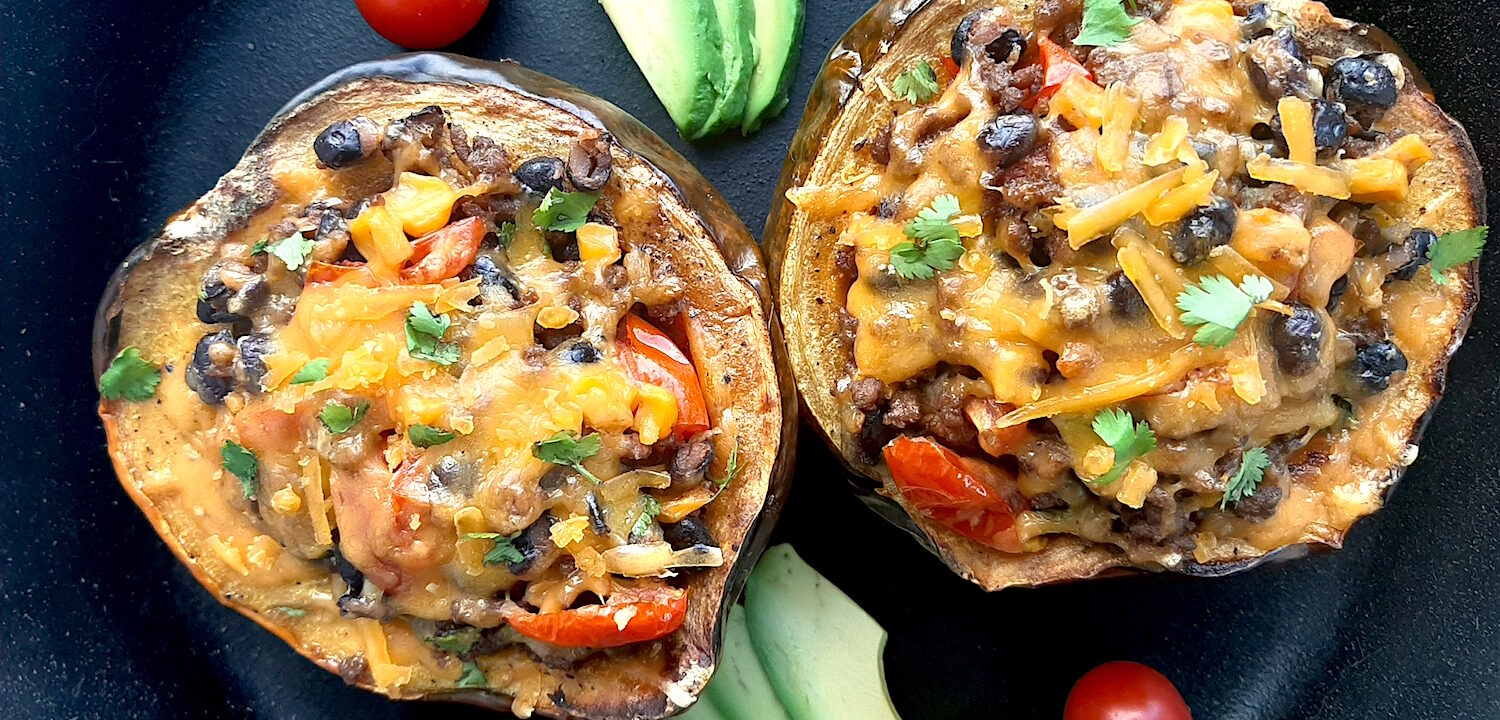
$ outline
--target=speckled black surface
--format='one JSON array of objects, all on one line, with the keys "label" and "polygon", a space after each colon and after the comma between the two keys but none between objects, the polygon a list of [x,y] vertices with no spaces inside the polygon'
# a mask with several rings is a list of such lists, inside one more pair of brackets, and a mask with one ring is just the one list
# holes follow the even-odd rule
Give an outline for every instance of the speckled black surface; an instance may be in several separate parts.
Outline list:
[{"label": "speckled black surface", "polygon": [[[349,0],[80,2],[8,0],[0,11],[0,193],[0,449],[0,715],[16,718],[452,718],[485,716],[472,708],[439,704],[395,704],[346,687],[210,597],[181,569],[115,483],[95,413],[87,347],[94,304],[114,264],[172,213],[211,187],[283,102],[331,70],[396,50],[366,29]],[[959,579],[847,493],[820,441],[806,436],[800,475],[778,535],[871,611],[890,632],[885,665],[895,703],[906,719],[1056,718],[1071,681],[1097,662],[1120,658],[1144,661],[1167,672],[1202,718],[1496,718],[1500,716],[1500,455],[1494,436],[1500,420],[1500,320],[1482,307],[1450,373],[1451,396],[1436,413],[1420,457],[1387,509],[1356,527],[1343,551],[1217,580],[1140,577],[986,595]],[[690,145],[680,140],[593,0],[497,0],[478,30],[454,49],[485,58],[511,57],[606,97],[667,137],[716,184],[753,230],[762,227],[783,153],[823,53],[864,9],[863,0],[811,1],[791,110],[757,137]],[[1334,2],[1334,12],[1388,29],[1427,73],[1444,107],[1470,127],[1492,188],[1500,188],[1500,71],[1494,63],[1497,3]],[[1500,297],[1500,252],[1485,257],[1487,297]]]}]

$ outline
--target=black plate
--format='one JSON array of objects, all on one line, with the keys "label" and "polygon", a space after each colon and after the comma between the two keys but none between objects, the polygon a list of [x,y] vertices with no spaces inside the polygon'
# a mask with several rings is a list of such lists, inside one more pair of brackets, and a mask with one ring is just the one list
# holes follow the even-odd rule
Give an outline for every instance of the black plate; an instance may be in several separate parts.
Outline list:
[{"label": "black plate", "polygon": [[[284,101],[329,71],[395,51],[366,28],[349,0],[115,2],[85,9],[66,2],[6,0],[0,123],[4,202],[0,384],[3,455],[0,542],[0,705],[8,717],[206,718],[211,717],[480,717],[479,711],[442,704],[396,704],[344,686],[205,593],[176,562],[116,484],[97,419],[88,348],[93,308],[114,264],[173,213],[209,189]],[[986,595],[956,577],[846,492],[822,443],[805,436],[798,483],[777,534],[874,614],[890,633],[885,665],[895,703],[907,720],[962,718],[1057,718],[1070,683],[1091,665],[1110,659],[1140,659],[1174,679],[1200,718],[1497,718],[1500,710],[1500,458],[1493,429],[1500,426],[1500,320],[1482,309],[1449,372],[1452,395],[1438,410],[1418,461],[1387,509],[1356,526],[1345,550],[1217,580],[1140,577]],[[863,1],[811,1],[791,110],[755,138],[682,143],[594,0],[493,0],[489,14],[455,50],[484,58],[511,57],[606,97],[666,136],[718,186],[754,230],[762,227],[785,149],[823,53],[866,8]],[[1500,19],[1494,4],[1331,2],[1335,13],[1388,29],[1428,75],[1444,107],[1468,125],[1488,172],[1488,187],[1500,189],[1500,98],[1493,31]],[[1485,256],[1486,295],[1500,295],[1500,252]]]}]

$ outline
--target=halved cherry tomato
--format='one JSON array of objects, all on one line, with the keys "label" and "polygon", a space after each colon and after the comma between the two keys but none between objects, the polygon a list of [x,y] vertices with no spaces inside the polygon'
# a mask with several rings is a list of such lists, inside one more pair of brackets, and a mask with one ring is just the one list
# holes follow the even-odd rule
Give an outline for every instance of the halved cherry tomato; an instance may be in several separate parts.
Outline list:
[{"label": "halved cherry tomato", "polygon": [[366,285],[373,287],[376,283],[375,277],[364,262],[349,262],[327,263],[319,261],[314,261],[308,266],[305,284],[329,283]]},{"label": "halved cherry tomato", "polygon": [[450,45],[474,28],[488,5],[488,0],[356,0],[356,5],[366,21],[378,34],[395,44],[412,49],[429,49]]},{"label": "halved cherry tomato", "polygon": [[1079,679],[1068,695],[1063,715],[1064,720],[1191,720],[1191,711],[1171,681],[1155,670],[1140,663],[1117,661],[1103,664],[1091,670]]},{"label": "halved cherry tomato", "polygon": [[1037,94],[1022,103],[1029,110],[1042,100],[1050,98],[1069,77],[1078,76],[1093,79],[1091,74],[1071,53],[1044,35],[1038,37],[1039,61],[1044,70],[1043,86]]},{"label": "halved cherry tomato", "polygon": [[672,393],[677,398],[678,414],[673,433],[680,441],[709,428],[707,408],[697,373],[691,362],[668,335],[637,315],[627,314],[620,324],[617,337],[621,363],[629,375],[639,381],[656,385]]},{"label": "halved cherry tomato", "polygon": [[884,457],[903,498],[920,513],[973,540],[1002,551],[1017,553],[1024,551],[1015,523],[1016,516],[1025,506],[1013,476],[1004,470],[979,460],[963,457],[931,439],[902,436],[891,442],[884,450]]},{"label": "halved cherry tomato", "polygon": [[675,631],[683,624],[687,610],[687,590],[661,586],[625,589],[612,594],[605,605],[591,605],[548,613],[532,613],[513,605],[505,617],[511,627],[524,636],[563,647],[605,648],[658,639]]},{"label": "halved cherry tomato", "polygon": [[477,217],[470,217],[448,225],[412,242],[413,254],[408,260],[408,266],[400,272],[402,282],[412,284],[425,284],[436,283],[456,275],[475,261],[481,244],[488,231],[484,223]]},{"label": "halved cherry tomato", "polygon": [[946,56],[941,59],[940,63],[947,73],[947,78],[950,80],[956,77],[960,71],[960,67],[951,57]]}]

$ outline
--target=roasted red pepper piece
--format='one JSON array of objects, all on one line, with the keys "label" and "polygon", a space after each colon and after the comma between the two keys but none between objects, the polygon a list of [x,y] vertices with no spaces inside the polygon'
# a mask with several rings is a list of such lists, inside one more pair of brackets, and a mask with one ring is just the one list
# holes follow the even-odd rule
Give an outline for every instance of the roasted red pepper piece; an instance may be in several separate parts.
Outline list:
[{"label": "roasted red pepper piece", "polygon": [[884,449],[884,457],[902,497],[919,513],[973,540],[1002,551],[1016,553],[1024,551],[1016,526],[1016,516],[1024,507],[1014,476],[1002,469],[976,459],[962,457],[932,439],[901,436]]},{"label": "roasted red pepper piece", "polygon": [[469,217],[446,226],[412,242],[413,254],[408,260],[408,266],[400,272],[401,281],[410,284],[425,284],[436,283],[455,276],[475,262],[480,246],[489,229],[479,218]]},{"label": "roasted red pepper piece", "polygon": [[527,637],[563,647],[605,648],[658,639],[674,632],[683,624],[687,610],[687,590],[662,586],[625,589],[612,594],[606,604],[585,606],[547,613],[533,613],[512,605],[506,614],[506,620],[517,632]]},{"label": "roasted red pepper piece", "polygon": [[1076,76],[1092,79],[1091,73],[1067,50],[1045,36],[1040,36],[1037,41],[1039,53],[1039,61],[1044,71],[1043,87],[1036,95],[1026,100],[1023,104],[1027,109],[1031,109],[1040,101],[1050,98],[1067,79]]},{"label": "roasted red pepper piece", "polygon": [[690,361],[667,334],[636,315],[627,314],[620,324],[617,338],[621,362],[627,373],[636,380],[656,385],[671,392],[677,398],[678,414],[673,433],[680,441],[709,428],[708,412],[696,370]]}]

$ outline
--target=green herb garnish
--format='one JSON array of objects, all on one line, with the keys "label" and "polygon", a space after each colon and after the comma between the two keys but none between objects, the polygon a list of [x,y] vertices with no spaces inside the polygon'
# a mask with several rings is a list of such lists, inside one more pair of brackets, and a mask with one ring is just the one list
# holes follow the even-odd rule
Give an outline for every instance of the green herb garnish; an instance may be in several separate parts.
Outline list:
[{"label": "green herb garnish", "polygon": [[481,633],[480,629],[470,626],[465,626],[442,634],[426,636],[425,641],[438,648],[451,653],[461,655],[470,651],[479,640]]},{"label": "green herb garnish", "polygon": [[1083,19],[1080,31],[1073,44],[1077,46],[1109,46],[1124,42],[1131,37],[1131,28],[1142,20],[1127,14],[1121,0],[1084,0]]},{"label": "green herb garnish", "polygon": [[497,231],[497,238],[501,247],[509,247],[515,237],[517,230],[516,223],[507,221],[501,224]]},{"label": "green herb garnish", "polygon": [[1176,297],[1176,305],[1182,312],[1179,320],[1186,326],[1200,326],[1192,339],[1200,345],[1221,348],[1233,341],[1237,328],[1249,315],[1255,304],[1267,301],[1274,288],[1269,279],[1261,276],[1246,276],[1238,286],[1222,275],[1203,277],[1197,285],[1190,284]]},{"label": "green herb garnish", "polygon": [[268,244],[265,248],[270,254],[282,260],[288,270],[295,271],[307,264],[307,260],[313,250],[314,242],[310,239],[306,238],[299,232],[275,242]]},{"label": "green herb garnish", "polygon": [[899,244],[890,253],[892,266],[899,276],[905,279],[929,279],[938,271],[950,270],[965,250],[961,242],[959,233],[951,220],[961,211],[958,200],[955,195],[945,194],[934,199],[931,207],[922,209],[916,218],[907,223],[903,231],[912,241]]},{"label": "green herb garnish", "polygon": [[131,346],[125,348],[117,354],[100,378],[100,392],[103,397],[110,400],[122,398],[135,402],[147,400],[153,396],[160,382],[160,370],[156,365],[142,358],[137,348]]},{"label": "green herb garnish", "polygon": [[288,606],[276,606],[271,609],[286,616],[296,618],[300,618],[306,616],[307,612],[305,609]]},{"label": "green herb garnish", "polygon": [[644,537],[649,531],[652,524],[660,514],[662,508],[659,502],[652,496],[643,494],[642,496],[644,508],[634,524],[629,534],[629,540],[634,541]]},{"label": "green herb garnish", "polygon": [[897,76],[892,85],[892,89],[896,96],[914,104],[925,102],[937,94],[939,89],[934,70],[926,59],[920,61],[910,69]]},{"label": "green herb garnish", "polygon": [[1116,408],[1103,411],[1095,416],[1092,425],[1094,431],[1114,452],[1113,464],[1109,471],[1093,480],[1093,484],[1106,485],[1116,482],[1132,462],[1150,452],[1156,448],[1156,437],[1148,424],[1144,421],[1136,422],[1129,412]]},{"label": "green herb garnish", "polygon": [[291,378],[290,383],[294,385],[314,382],[325,379],[327,376],[330,360],[326,358],[316,358],[305,363]]},{"label": "green herb garnish", "polygon": [[565,431],[558,431],[549,439],[536,443],[533,447],[533,456],[550,463],[571,467],[596,485],[602,481],[581,465],[583,460],[592,456],[602,450],[602,438],[597,433],[582,437]]},{"label": "green herb garnish", "polygon": [[352,408],[341,403],[333,402],[328,403],[319,414],[319,419],[326,429],[333,434],[341,434],[347,432],[365,416],[370,407],[370,402],[361,399]]},{"label": "green herb garnish", "polygon": [[548,191],[533,216],[534,225],[544,230],[567,232],[575,231],[587,222],[587,216],[599,198],[598,194],[594,193],[561,191],[554,187]]},{"label": "green herb garnish", "polygon": [[1261,481],[1270,462],[1268,454],[1264,448],[1256,447],[1248,450],[1243,453],[1240,467],[1229,481],[1219,507],[1224,510],[1230,503],[1236,503],[1253,494]]},{"label": "green herb garnish", "polygon": [[739,447],[737,441],[726,464],[724,477],[713,480],[719,489],[721,489],[727,486],[735,477],[741,469],[739,462]]},{"label": "green herb garnish", "polygon": [[1430,273],[1436,283],[1444,286],[1450,282],[1443,272],[1450,268],[1469,263],[1478,258],[1487,239],[1488,226],[1479,226],[1465,230],[1446,233],[1438,238],[1428,249],[1428,257],[1430,261]]},{"label": "green herb garnish", "polygon": [[446,443],[456,438],[454,433],[445,431],[423,424],[416,424],[408,427],[407,434],[410,441],[416,447],[425,448]]},{"label": "green herb garnish", "polygon": [[473,660],[463,662],[463,674],[456,683],[455,687],[462,688],[482,688],[488,686],[487,678],[484,673]]},{"label": "green herb garnish", "polygon": [[461,351],[456,344],[440,342],[450,327],[452,322],[443,314],[433,314],[424,302],[418,301],[413,304],[406,321],[405,327],[408,353],[414,358],[430,361],[444,366],[451,365],[460,359]]},{"label": "green herb garnish", "polygon": [[462,539],[486,539],[494,541],[494,547],[485,554],[483,560],[486,565],[513,564],[524,562],[525,558],[524,554],[514,545],[514,541],[520,536],[520,532],[507,536],[491,532],[464,533]]},{"label": "green herb garnish", "polygon": [[224,469],[238,478],[241,483],[244,499],[254,499],[259,492],[258,471],[258,460],[255,454],[235,441],[230,440],[224,442],[221,447],[221,460]]}]

